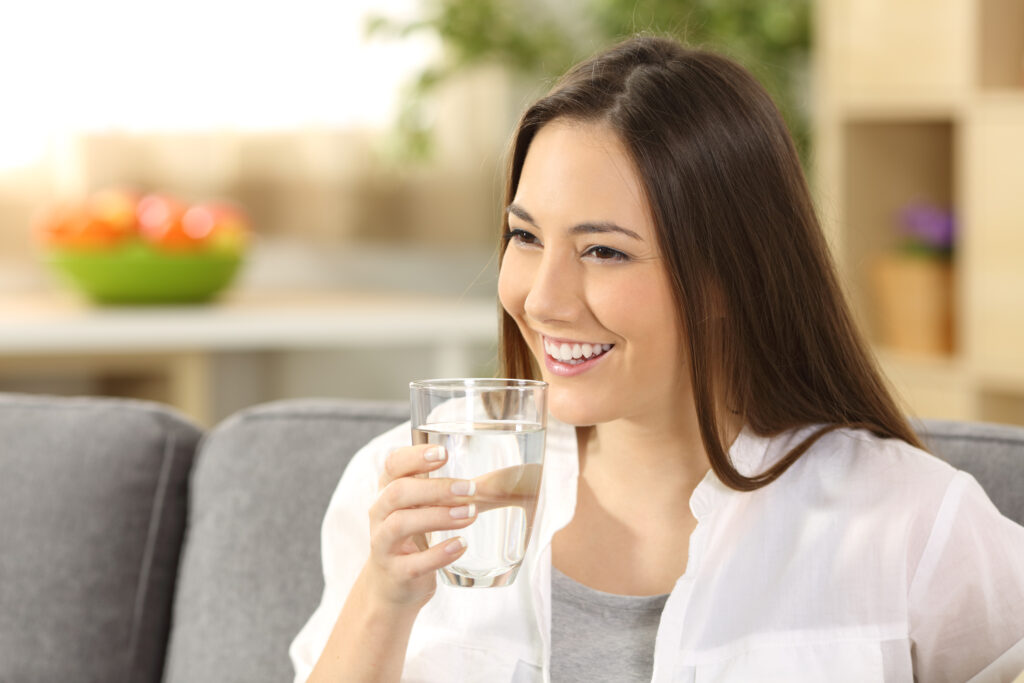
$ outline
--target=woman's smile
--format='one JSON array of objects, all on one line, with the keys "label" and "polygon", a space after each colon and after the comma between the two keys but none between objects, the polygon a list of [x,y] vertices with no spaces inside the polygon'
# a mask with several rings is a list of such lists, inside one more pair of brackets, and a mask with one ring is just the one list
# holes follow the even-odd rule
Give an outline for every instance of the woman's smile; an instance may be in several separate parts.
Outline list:
[{"label": "woman's smile", "polygon": [[582,342],[563,339],[558,339],[542,335],[542,340],[545,353],[545,365],[548,370],[560,376],[567,377],[578,375],[592,368],[614,348],[614,344],[595,342]]},{"label": "woman's smile", "polygon": [[615,345],[598,342],[577,342],[544,336],[543,340],[545,351],[553,360],[574,365],[586,360],[595,358],[610,350]]}]

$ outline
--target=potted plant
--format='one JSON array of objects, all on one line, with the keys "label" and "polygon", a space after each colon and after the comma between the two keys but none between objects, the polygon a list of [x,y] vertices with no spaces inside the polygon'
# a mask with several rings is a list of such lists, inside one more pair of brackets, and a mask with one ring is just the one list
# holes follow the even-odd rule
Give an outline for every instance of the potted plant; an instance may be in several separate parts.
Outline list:
[{"label": "potted plant", "polygon": [[419,0],[417,17],[407,21],[380,15],[371,16],[366,27],[370,36],[401,38],[425,32],[439,38],[444,50],[438,62],[424,66],[406,91],[396,130],[407,157],[424,158],[430,155],[432,118],[429,114],[431,97],[442,84],[467,70],[484,65],[500,64],[514,79],[535,84],[555,77],[572,63],[631,34],[641,32],[670,35],[690,43],[722,50],[750,68],[775,98],[795,138],[802,157],[807,158],[810,141],[806,95],[811,29],[811,0],[734,0],[724,3],[701,0],[583,0],[560,4],[521,0]]},{"label": "potted plant", "polygon": [[944,207],[922,202],[913,202],[900,210],[897,222],[899,236],[895,248],[882,254],[876,261],[873,274],[880,335],[884,346],[907,353],[935,355],[952,353],[954,348],[954,324],[953,261],[956,224],[953,213]]}]

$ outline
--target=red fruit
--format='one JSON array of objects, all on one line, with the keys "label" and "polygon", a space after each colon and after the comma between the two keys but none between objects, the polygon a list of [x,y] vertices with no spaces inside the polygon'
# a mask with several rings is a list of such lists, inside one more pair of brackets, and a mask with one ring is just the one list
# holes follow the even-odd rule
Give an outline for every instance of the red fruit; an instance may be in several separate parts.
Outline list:
[{"label": "red fruit", "polygon": [[202,240],[194,238],[185,231],[182,220],[187,208],[175,198],[160,194],[150,194],[140,200],[136,208],[139,233],[146,240],[160,247],[173,250],[200,248]]},{"label": "red fruit", "polygon": [[221,251],[239,253],[243,251],[248,240],[249,224],[247,217],[241,209],[231,204],[220,202],[218,203],[205,203],[194,206],[187,211],[182,219],[184,232],[194,239],[203,241],[207,247]]}]

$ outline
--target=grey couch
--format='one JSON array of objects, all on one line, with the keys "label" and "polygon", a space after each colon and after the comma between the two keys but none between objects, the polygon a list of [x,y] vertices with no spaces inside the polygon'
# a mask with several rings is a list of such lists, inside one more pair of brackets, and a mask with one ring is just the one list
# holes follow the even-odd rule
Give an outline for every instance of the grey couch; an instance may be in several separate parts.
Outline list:
[{"label": "grey couch", "polygon": [[[176,413],[157,404],[113,399],[36,397],[0,394],[0,683],[73,682],[129,683],[278,682],[292,679],[286,648],[320,598],[319,530],[322,514],[349,457],[369,438],[408,418],[406,405],[360,401],[300,400],[273,403],[245,410],[205,433]],[[1024,522],[1024,428],[928,421],[919,430],[935,451],[955,465],[975,475],[1004,514]]]}]

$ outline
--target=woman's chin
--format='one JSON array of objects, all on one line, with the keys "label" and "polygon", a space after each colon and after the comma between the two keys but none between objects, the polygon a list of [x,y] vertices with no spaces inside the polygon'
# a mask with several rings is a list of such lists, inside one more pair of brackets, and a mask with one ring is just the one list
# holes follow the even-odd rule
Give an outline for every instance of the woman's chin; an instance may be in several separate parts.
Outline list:
[{"label": "woman's chin", "polygon": [[569,425],[579,427],[590,426],[605,421],[592,406],[583,404],[578,400],[574,400],[569,397],[561,397],[549,388],[548,411],[552,416],[561,422]]}]

